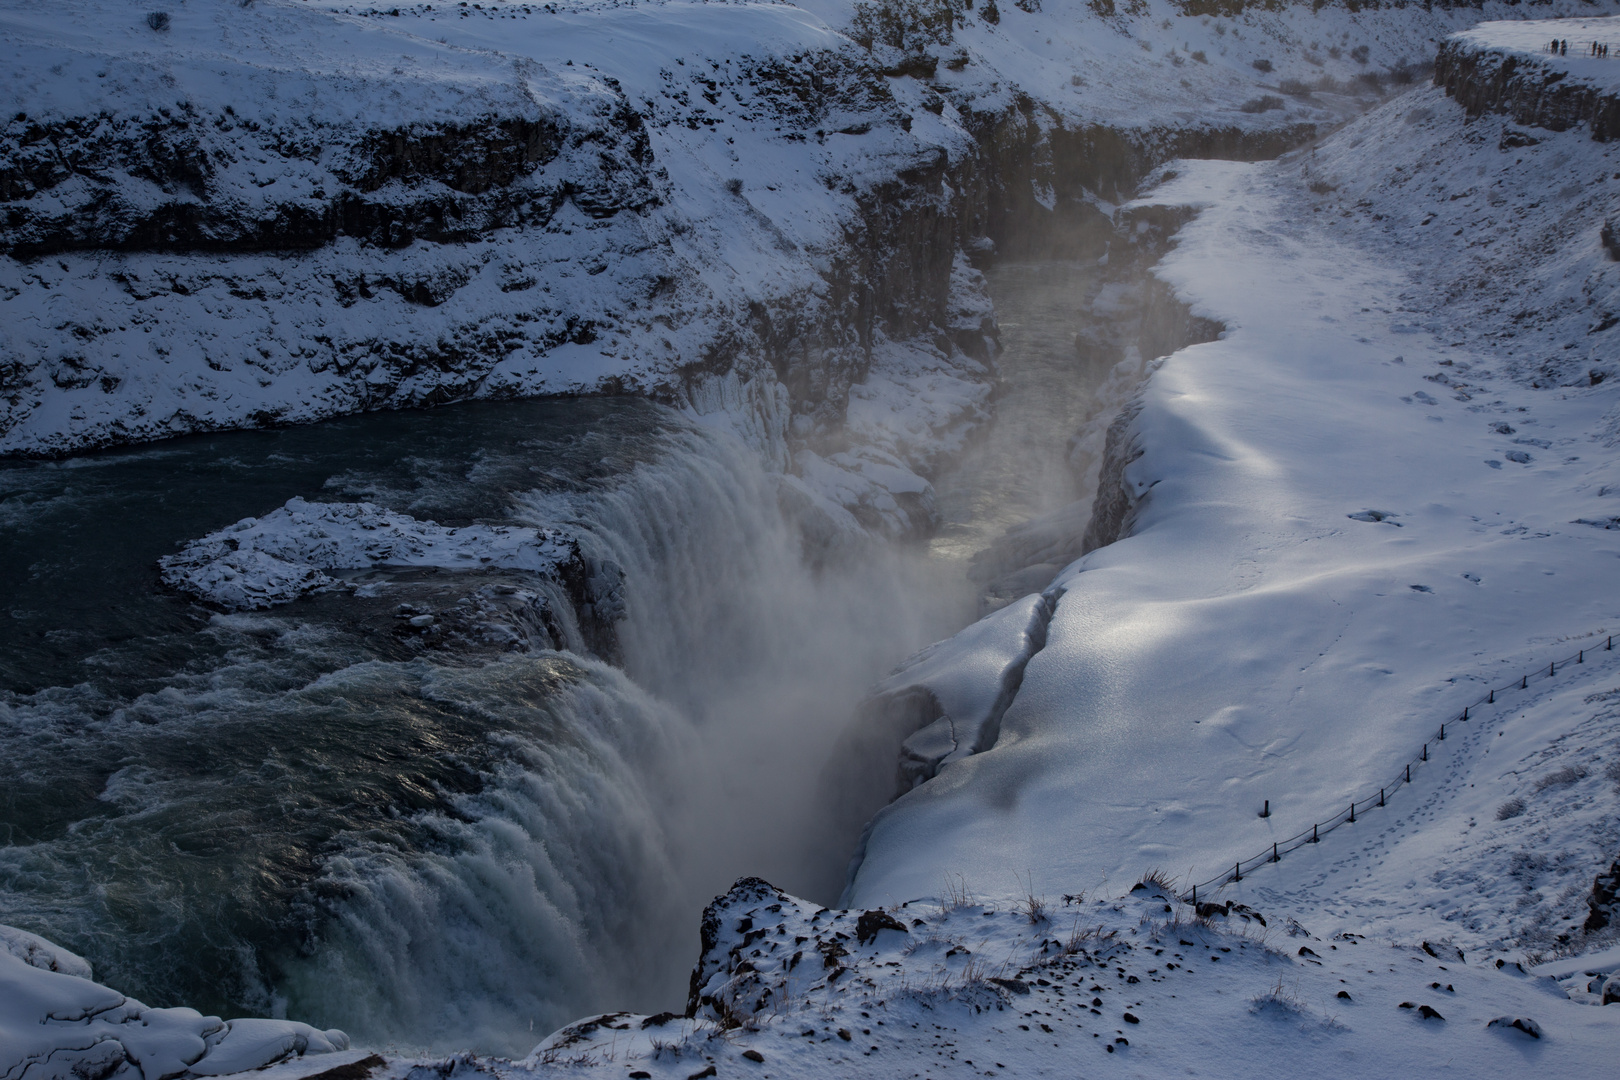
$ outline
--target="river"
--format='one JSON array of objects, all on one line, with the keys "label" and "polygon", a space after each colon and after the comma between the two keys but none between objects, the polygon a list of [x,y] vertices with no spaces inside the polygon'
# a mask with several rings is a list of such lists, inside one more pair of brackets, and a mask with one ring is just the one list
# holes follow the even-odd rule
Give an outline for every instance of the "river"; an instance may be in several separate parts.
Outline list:
[{"label": "river", "polygon": [[[365,1043],[520,1054],[560,1023],[598,1009],[680,1010],[703,903],[745,873],[825,903],[837,896],[854,838],[830,827],[824,792],[840,737],[870,684],[908,654],[970,622],[984,602],[971,560],[1008,527],[1090,497],[1067,440],[1110,403],[1097,398],[1112,363],[1077,354],[1073,340],[1099,282],[1095,267],[1046,263],[990,271],[1005,346],[996,421],[935,483],[942,525],[929,543],[857,546],[832,563],[808,558],[771,475],[741,443],[678,412],[634,397],[486,403],[350,417],[307,427],[208,435],[54,461],[0,463],[0,919],[87,955],[101,980],[152,1005],[185,1005],[225,1015],[282,1015],[346,1029]],[[395,593],[321,595],[261,612],[224,614],[162,587],[156,562],[180,544],[294,498],[369,503],[446,525],[492,522],[565,528],[593,561],[623,568],[625,612],[612,655],[596,656],[574,631],[560,649],[433,650],[401,631]],[[467,591],[453,575],[400,584],[418,597]]]}]

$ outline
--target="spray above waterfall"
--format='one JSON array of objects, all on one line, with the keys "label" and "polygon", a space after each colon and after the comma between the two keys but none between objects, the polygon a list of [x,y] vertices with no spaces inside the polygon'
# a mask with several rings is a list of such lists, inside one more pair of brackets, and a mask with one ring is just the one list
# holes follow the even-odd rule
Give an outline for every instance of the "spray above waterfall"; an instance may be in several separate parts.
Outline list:
[{"label": "spray above waterfall", "polygon": [[[981,596],[966,559],[1006,524],[1080,498],[1063,440],[1101,406],[1085,397],[1111,369],[1073,351],[1072,329],[1098,288],[1095,271],[1057,267],[1048,275],[1009,268],[1005,409],[1025,420],[963,448],[964,463],[937,477],[943,543],[882,541],[726,429],[635,398],[523,402],[349,418],[314,427],[191,438],[152,448],[0,470],[8,498],[34,508],[0,553],[37,574],[15,584],[3,676],[0,737],[19,769],[0,856],[0,916],[93,956],[99,977],[150,1003],[298,1017],[375,1042],[523,1053],[540,1033],[593,1008],[676,1008],[683,999],[702,905],[745,873],[830,904],[838,895],[867,817],[897,794],[901,730],[862,729],[860,702],[897,662],[972,620]],[[180,592],[156,587],[158,563]]]}]

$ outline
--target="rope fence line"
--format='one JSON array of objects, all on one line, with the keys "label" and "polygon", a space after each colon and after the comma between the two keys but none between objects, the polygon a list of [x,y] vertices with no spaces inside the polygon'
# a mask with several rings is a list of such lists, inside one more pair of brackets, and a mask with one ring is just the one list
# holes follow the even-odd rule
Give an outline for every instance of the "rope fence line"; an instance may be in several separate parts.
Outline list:
[{"label": "rope fence line", "polygon": [[[1497,695],[1527,688],[1530,681],[1551,678],[1561,669],[1571,664],[1584,664],[1584,648],[1576,653],[1538,668],[1503,686],[1490,689],[1486,695],[1464,707],[1460,715],[1441,723],[1438,732],[1423,744],[1419,754],[1406,763],[1393,781],[1363,799],[1354,801],[1343,811],[1287,839],[1274,842],[1269,849],[1253,857],[1236,862],[1233,868],[1195,885],[1181,899],[1197,906],[1199,890],[1218,889],[1227,884],[1237,882],[1266,864],[1279,862],[1283,855],[1319,841],[1326,834],[1343,825],[1353,823],[1368,810],[1385,806],[1389,797],[1412,781],[1413,766],[1421,767],[1430,760],[1429,743],[1447,739],[1447,727],[1470,720],[1472,711],[1483,705],[1495,704]],[[1613,638],[1611,634],[1594,652],[1613,652]],[[1269,799],[1260,816],[1270,817]]]}]

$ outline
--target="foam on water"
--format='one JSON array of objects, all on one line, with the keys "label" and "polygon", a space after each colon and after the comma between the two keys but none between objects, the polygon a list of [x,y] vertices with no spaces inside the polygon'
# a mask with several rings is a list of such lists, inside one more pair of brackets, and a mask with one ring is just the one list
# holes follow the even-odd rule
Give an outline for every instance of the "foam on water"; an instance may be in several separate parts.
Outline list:
[{"label": "foam on water", "polygon": [[[299,471],[310,494],[365,498],[425,517],[493,486],[520,523],[568,528],[594,558],[623,566],[627,616],[619,627],[624,670],[572,652],[482,657],[406,654],[349,617],[358,600],[329,595],[254,615],[216,615],[197,630],[169,629],[169,670],[85,680],[11,695],[0,708],[0,731],[32,810],[6,816],[30,831],[0,851],[0,920],[36,929],[90,954],[102,979],[155,1003],[313,1018],[372,1042],[524,1052],[534,1037],[593,1007],[679,1008],[702,905],[742,873],[766,873],[810,896],[835,895],[851,843],[817,803],[819,778],[861,694],[888,666],[969,616],[965,591],[939,588],[918,553],[874,548],[843,567],[811,569],[777,498],[777,481],[739,441],[644,404],[609,475],[558,475],[553,444],[524,455],[487,430],[464,433],[487,444],[398,463],[354,464],[314,485],[320,461]],[[200,530],[175,522],[169,546]],[[130,666],[110,644],[111,669]]]},{"label": "foam on water", "polygon": [[[976,599],[959,553],[858,541],[809,559],[777,477],[739,440],[642,400],[492,404],[351,418],[309,428],[201,437],[150,449],[0,469],[0,557],[30,571],[3,583],[13,622],[2,630],[0,857],[0,917],[89,956],[102,980],[152,1004],[286,1016],[348,1031],[363,1043],[521,1053],[551,1028],[592,1010],[680,1008],[702,906],[742,874],[758,874],[803,897],[833,902],[860,830],[848,806],[880,805],[894,793],[891,772],[843,760],[854,751],[888,754],[844,737],[861,697],[899,660],[970,621]],[[417,649],[387,629],[386,601],[328,593],[254,615],[217,615],[157,587],[156,560],[183,543],[299,497],[366,502],[441,524],[500,522],[567,530],[590,558],[624,570],[619,668],[592,656],[556,582],[533,582],[560,617],[567,652],[474,653]],[[946,502],[956,532],[996,505],[1036,444],[1060,444],[1073,411],[1054,408],[1040,435],[987,441]],[[1051,386],[1075,379],[1066,333],[1031,352]],[[1075,497],[1058,468],[1041,479],[1058,500]],[[1019,489],[1021,512],[1042,508],[1039,497]]]}]

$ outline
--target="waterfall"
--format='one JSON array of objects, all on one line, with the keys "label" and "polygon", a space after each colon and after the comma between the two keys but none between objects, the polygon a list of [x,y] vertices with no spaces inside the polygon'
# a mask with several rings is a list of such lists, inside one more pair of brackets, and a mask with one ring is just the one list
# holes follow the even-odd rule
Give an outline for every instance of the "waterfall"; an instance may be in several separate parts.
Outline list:
[{"label": "waterfall", "polygon": [[513,658],[469,670],[437,670],[422,684],[424,697],[488,715],[488,738],[502,748],[481,789],[416,820],[425,840],[411,849],[349,837],[309,889],[310,955],[283,958],[282,1007],[376,1041],[520,1051],[568,1019],[601,1008],[680,1009],[702,905],[744,873],[762,874],[803,896],[835,899],[854,839],[848,821],[825,812],[819,783],[863,693],[895,662],[964,621],[972,608],[965,584],[952,588],[923,553],[872,543],[859,559],[812,567],[803,556],[799,530],[777,500],[779,479],[738,438],[670,416],[651,449],[610,482],[582,491],[528,492],[515,497],[516,519],[575,533],[592,559],[623,568],[626,615],[618,630],[624,669],[566,653]]}]

